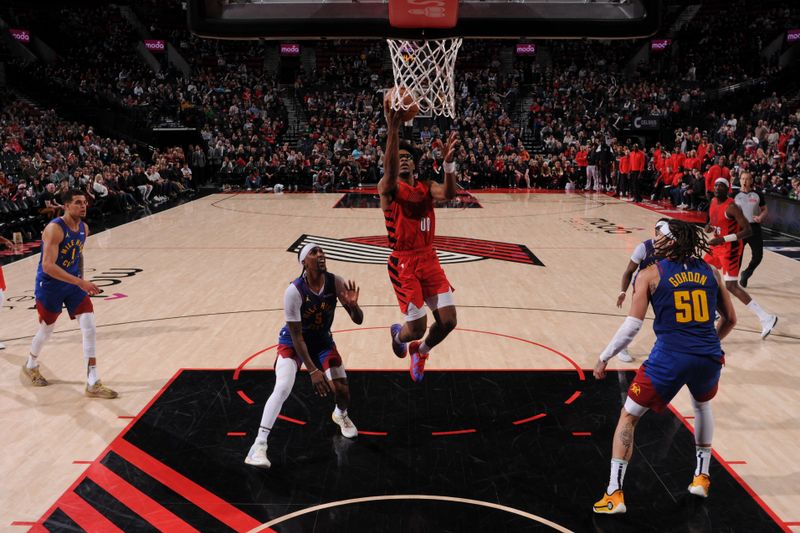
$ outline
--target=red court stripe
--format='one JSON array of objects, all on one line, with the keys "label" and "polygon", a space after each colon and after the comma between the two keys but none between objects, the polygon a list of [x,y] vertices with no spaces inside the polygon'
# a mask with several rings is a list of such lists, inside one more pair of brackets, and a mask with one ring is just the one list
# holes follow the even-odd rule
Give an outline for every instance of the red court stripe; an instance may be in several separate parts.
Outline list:
[{"label": "red court stripe", "polygon": [[472,433],[476,433],[478,431],[475,429],[462,429],[464,430],[459,430],[439,432],[432,432],[432,436],[442,436],[455,435]]},{"label": "red court stripe", "polygon": [[92,461],[86,461],[80,460],[79,460],[72,461],[72,464],[91,464],[94,462]]},{"label": "red court stripe", "polygon": [[200,533],[195,529],[144,493],[142,492],[102,464],[98,463],[88,471],[88,477],[114,497],[133,511],[154,527],[162,531],[177,532],[189,532]]},{"label": "red court stripe", "polygon": [[[787,527],[788,523],[784,522],[744,480],[719,454],[717,451],[712,449],[712,455],[725,469],[742,487],[762,508],[774,521],[786,531],[788,531]],[[667,407],[684,425],[694,435],[694,430],[683,415],[671,404],[668,404]]]},{"label": "red court stripe", "polygon": [[568,405],[574,402],[577,398],[581,396],[582,392],[580,391],[575,391],[571,397],[567,400],[564,403]]},{"label": "red court stripe", "polygon": [[306,422],[282,415],[279,414],[277,418],[280,419],[296,424],[300,425],[304,425],[307,423]]},{"label": "red court stripe", "polygon": [[73,520],[76,524],[89,533],[124,533],[118,527],[99,512],[82,498],[73,492],[68,491],[59,499],[59,508]]},{"label": "red court stripe", "polygon": [[241,437],[246,436],[246,433],[244,432],[229,432],[228,431],[227,436],[234,436]]},{"label": "red court stripe", "polygon": [[800,526],[800,521],[798,522],[785,522],[785,525],[788,526]]},{"label": "red court stripe", "polygon": [[169,488],[193,503],[228,526],[238,531],[252,529],[260,525],[258,521],[194,482],[149,455],[120,437],[112,444],[111,449],[124,458]]},{"label": "red court stripe", "polygon": [[541,413],[531,417],[519,420],[513,422],[514,425],[518,425],[537,420],[543,418],[547,416],[546,413]]},{"label": "red court stripe", "polygon": [[254,402],[253,400],[249,398],[245,392],[241,390],[237,390],[237,394],[248,404],[252,405]]},{"label": "red court stripe", "polygon": [[9,525],[14,526],[34,526],[38,523],[35,522],[19,521],[14,521]]},{"label": "red court stripe", "polygon": [[725,461],[730,465],[743,464],[747,464],[747,462],[745,461]]},{"label": "red court stripe", "polygon": [[121,419],[133,419],[136,417],[132,416],[127,416],[121,415],[116,418]]},{"label": "red court stripe", "polygon": [[359,434],[375,436],[387,436],[389,432],[381,432],[367,431],[363,431],[359,430],[358,433]]},{"label": "red court stripe", "polygon": [[572,432],[572,435],[575,436],[590,436],[593,434],[590,432]]}]

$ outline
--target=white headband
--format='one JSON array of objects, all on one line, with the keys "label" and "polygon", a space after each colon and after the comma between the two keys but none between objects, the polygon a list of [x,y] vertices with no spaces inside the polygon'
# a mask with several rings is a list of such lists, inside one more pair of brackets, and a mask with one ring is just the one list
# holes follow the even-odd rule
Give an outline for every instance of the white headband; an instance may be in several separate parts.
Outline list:
[{"label": "white headband", "polygon": [[726,187],[730,188],[730,184],[728,180],[724,178],[720,177],[721,178],[717,178],[714,183],[715,185],[719,183],[723,183],[727,186]]},{"label": "white headband", "polygon": [[311,251],[313,249],[319,247],[321,248],[319,244],[309,242],[305,244],[301,250],[298,257],[298,262],[302,265],[303,261]]},{"label": "white headband", "polygon": [[661,234],[670,239],[675,240],[669,228],[669,222],[664,220],[657,222],[656,228]]}]

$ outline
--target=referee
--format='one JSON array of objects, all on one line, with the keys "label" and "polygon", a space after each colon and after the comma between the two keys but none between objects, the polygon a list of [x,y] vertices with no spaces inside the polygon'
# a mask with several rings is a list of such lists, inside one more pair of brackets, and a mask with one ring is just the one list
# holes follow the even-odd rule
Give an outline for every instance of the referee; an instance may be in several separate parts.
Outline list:
[{"label": "referee", "polygon": [[751,172],[742,172],[740,176],[741,189],[734,199],[736,205],[740,207],[752,230],[751,236],[743,240],[750,247],[752,256],[749,265],[741,273],[739,283],[742,287],[747,287],[748,280],[761,262],[763,257],[763,243],[761,223],[766,217],[768,212],[764,197],[761,193],[753,189],[753,178]]}]

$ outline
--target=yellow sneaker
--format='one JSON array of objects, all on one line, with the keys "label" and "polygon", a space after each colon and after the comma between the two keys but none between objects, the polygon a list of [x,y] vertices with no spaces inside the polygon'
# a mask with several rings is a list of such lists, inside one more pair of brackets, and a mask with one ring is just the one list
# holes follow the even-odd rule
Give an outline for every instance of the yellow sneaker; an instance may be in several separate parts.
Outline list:
[{"label": "yellow sneaker", "polygon": [[24,376],[29,379],[33,386],[40,387],[47,386],[49,383],[41,374],[38,366],[32,369],[27,368],[27,365],[23,364],[22,368]]},{"label": "yellow sneaker", "polygon": [[594,504],[593,509],[595,513],[602,514],[621,514],[626,512],[626,507],[624,501],[624,495],[622,490],[618,489],[611,494],[604,494],[603,498]]},{"label": "yellow sneaker", "polygon": [[688,487],[688,491],[692,494],[703,498],[707,498],[709,493],[710,487],[710,478],[707,474],[702,474],[698,476],[694,476],[692,482]]},{"label": "yellow sneaker", "polygon": [[98,380],[92,387],[87,384],[85,392],[85,396],[92,398],[113,399],[118,397],[118,393],[102,384],[102,382]]}]

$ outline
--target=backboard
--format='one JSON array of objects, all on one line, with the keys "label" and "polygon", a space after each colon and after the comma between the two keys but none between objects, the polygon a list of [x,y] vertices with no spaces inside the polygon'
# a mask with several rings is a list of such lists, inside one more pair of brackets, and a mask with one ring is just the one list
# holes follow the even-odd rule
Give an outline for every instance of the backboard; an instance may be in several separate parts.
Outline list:
[{"label": "backboard", "polygon": [[[652,36],[659,28],[662,0],[462,0],[458,3],[454,0],[189,0],[189,29],[202,37],[237,39],[260,39],[381,38],[434,39],[459,36],[467,38],[587,38],[608,39]],[[413,13],[420,22],[416,27],[407,21],[399,27],[396,14],[400,9],[404,14]],[[390,9],[395,15],[390,23]],[[448,11],[452,5],[456,12]]]}]

